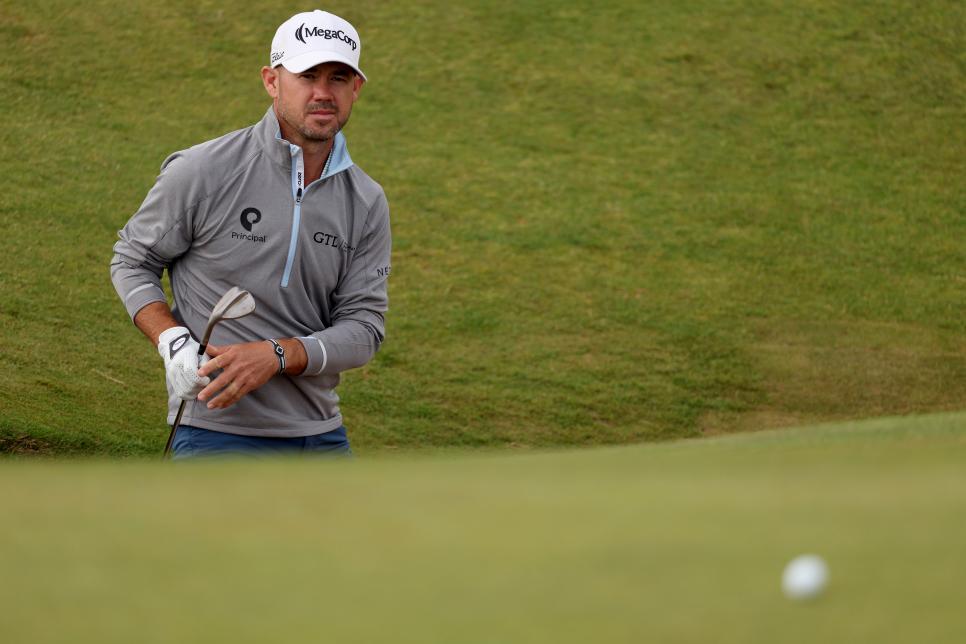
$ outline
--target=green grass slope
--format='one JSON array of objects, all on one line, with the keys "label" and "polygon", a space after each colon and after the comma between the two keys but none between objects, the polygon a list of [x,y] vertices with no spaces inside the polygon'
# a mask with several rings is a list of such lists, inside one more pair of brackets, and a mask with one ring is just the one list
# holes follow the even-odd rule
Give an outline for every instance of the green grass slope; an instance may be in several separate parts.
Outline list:
[{"label": "green grass slope", "polygon": [[[370,79],[347,132],[353,159],[385,186],[392,208],[395,248],[387,344],[373,363],[347,376],[341,392],[356,448],[365,451],[432,446],[547,446],[665,439],[835,419],[966,408],[964,156],[966,146],[965,5],[953,1],[676,3],[608,2],[334,3],[325,7],[354,21],[363,36],[363,66]],[[295,9],[268,2],[245,2],[229,10],[217,2],[0,3],[0,179],[4,248],[0,261],[0,452],[142,454],[159,451],[164,440],[161,363],[149,345],[131,326],[109,284],[107,266],[116,232],[139,205],[166,154],[257,121],[268,103],[258,79],[275,27]]]},{"label": "green grass slope", "polygon": [[[363,459],[346,463],[299,461],[197,463],[16,461],[0,467],[0,512],[8,528],[0,532],[0,641],[39,644],[62,642],[431,642],[709,642],[753,644],[759,642],[962,642],[966,629],[962,572],[966,563],[966,415],[961,413],[817,427],[660,444],[525,454]],[[789,602],[779,591],[784,563],[802,552],[817,552],[828,561],[832,577],[826,593],[811,603]]]}]

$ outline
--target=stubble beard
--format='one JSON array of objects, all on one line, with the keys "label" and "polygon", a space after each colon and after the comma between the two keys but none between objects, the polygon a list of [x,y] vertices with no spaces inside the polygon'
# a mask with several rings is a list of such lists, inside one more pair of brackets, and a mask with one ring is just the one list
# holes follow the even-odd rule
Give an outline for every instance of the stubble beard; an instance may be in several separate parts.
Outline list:
[{"label": "stubble beard", "polygon": [[[316,103],[307,105],[304,112],[296,119],[292,110],[283,104],[280,94],[279,99],[279,116],[288,126],[299,134],[305,142],[325,143],[332,139],[347,123],[351,114],[351,106],[343,118],[339,115],[337,107],[334,103]],[[311,127],[308,123],[310,112],[322,109],[336,111],[336,123],[321,127]]]}]

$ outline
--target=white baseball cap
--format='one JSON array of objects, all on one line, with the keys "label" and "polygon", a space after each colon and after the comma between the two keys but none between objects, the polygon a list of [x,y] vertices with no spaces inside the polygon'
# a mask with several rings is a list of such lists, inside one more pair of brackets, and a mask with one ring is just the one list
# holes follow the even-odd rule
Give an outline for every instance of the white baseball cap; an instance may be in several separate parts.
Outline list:
[{"label": "white baseball cap", "polygon": [[359,67],[361,44],[357,31],[349,22],[333,14],[319,10],[296,14],[280,25],[277,30],[272,42],[270,58],[270,66],[275,67],[281,64],[292,73],[299,73],[316,65],[327,62],[341,62],[351,67],[365,80],[367,79]]}]

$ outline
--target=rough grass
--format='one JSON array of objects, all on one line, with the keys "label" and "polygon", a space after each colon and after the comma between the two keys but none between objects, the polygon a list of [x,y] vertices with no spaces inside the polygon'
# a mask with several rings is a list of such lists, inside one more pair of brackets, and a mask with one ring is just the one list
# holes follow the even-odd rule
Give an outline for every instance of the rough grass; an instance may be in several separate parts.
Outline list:
[{"label": "rough grass", "polygon": [[[371,366],[348,375],[341,391],[355,446],[362,452],[425,446],[545,446],[667,439],[830,419],[963,408],[966,404],[964,155],[966,149],[964,7],[955,1],[846,2],[624,2],[336,3],[327,8],[356,22],[364,39],[363,65],[370,79],[347,132],[353,158],[386,187],[392,208],[395,248],[387,344]],[[268,104],[257,78],[275,27],[292,9],[257,1],[227,10],[215,2],[50,2],[0,5],[0,178],[4,247],[0,267],[0,449],[7,452],[141,454],[159,451],[164,438],[161,364],[146,341],[131,327],[108,281],[107,266],[116,231],[139,205],[166,154],[256,121]]]}]

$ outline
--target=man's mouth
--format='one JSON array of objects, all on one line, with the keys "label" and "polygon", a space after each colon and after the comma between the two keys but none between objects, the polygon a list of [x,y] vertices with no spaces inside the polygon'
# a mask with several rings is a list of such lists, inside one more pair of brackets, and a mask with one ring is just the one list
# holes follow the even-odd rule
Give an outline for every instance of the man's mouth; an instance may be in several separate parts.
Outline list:
[{"label": "man's mouth", "polygon": [[321,105],[309,106],[308,110],[309,114],[319,116],[331,116],[335,115],[337,111],[334,105],[327,104],[319,104]]}]

